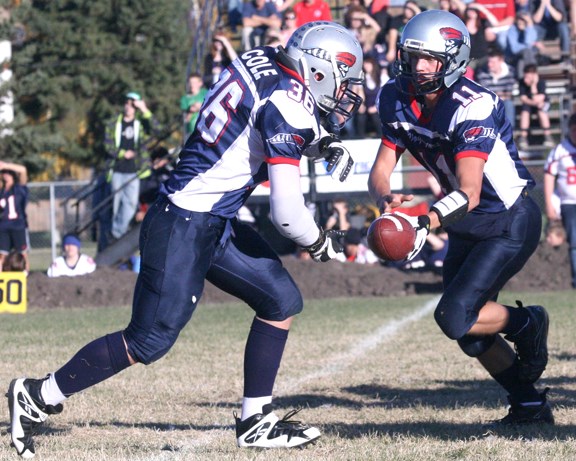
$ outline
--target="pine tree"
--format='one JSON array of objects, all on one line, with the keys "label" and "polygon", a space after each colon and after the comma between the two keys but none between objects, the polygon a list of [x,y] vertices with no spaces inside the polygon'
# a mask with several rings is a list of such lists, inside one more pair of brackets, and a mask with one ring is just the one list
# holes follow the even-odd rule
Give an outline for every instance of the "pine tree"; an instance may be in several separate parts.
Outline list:
[{"label": "pine tree", "polygon": [[11,26],[24,24],[25,38],[13,45],[12,69],[14,73],[12,88],[15,94],[16,119],[13,136],[3,138],[0,144],[0,157],[26,163],[31,175],[44,171],[54,163],[54,154],[84,165],[98,167],[102,165],[104,158],[102,146],[104,123],[122,109],[123,95],[129,91],[139,91],[164,127],[168,127],[179,119],[178,100],[185,90],[186,66],[190,42],[186,21],[188,3],[184,0],[165,0],[158,2],[131,0],[31,0],[12,10]]}]

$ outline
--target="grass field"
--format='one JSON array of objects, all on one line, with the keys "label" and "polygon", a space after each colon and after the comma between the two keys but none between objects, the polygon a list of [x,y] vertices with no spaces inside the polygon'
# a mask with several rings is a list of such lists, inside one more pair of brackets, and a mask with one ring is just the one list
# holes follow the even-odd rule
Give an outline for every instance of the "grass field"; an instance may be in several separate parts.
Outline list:
[{"label": "grass field", "polygon": [[[318,443],[300,451],[257,451],[236,449],[232,412],[238,411],[242,389],[242,361],[244,344],[252,312],[242,304],[202,305],[171,352],[157,364],[132,368],[66,402],[63,414],[51,418],[36,437],[38,461],[107,460],[386,460],[394,461],[435,460],[504,460],[541,461],[576,460],[576,324],[574,292],[524,294],[504,293],[500,299],[510,304],[521,295],[525,302],[546,304],[552,317],[549,343],[551,359],[540,385],[551,387],[549,397],[555,409],[556,426],[534,427],[490,433],[481,424],[505,416],[506,395],[485,373],[475,361],[464,356],[454,343],[444,338],[431,317],[437,298],[420,296],[384,299],[339,299],[308,302],[305,311],[294,324],[278,379],[275,403],[280,417],[294,407],[304,407],[296,418],[319,427],[324,435]],[[5,390],[13,377],[26,376],[40,377],[61,365],[87,341],[124,327],[130,316],[128,307],[78,310],[34,310],[25,315],[2,315],[0,327],[2,337],[0,383]],[[8,410],[4,402],[1,418],[3,443],[0,449],[0,460],[19,459],[9,444]]]}]

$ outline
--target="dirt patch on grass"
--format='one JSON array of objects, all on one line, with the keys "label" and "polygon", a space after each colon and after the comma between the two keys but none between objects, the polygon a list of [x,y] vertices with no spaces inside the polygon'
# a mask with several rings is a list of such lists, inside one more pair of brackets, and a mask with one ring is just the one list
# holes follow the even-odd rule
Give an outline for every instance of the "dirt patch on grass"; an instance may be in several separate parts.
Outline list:
[{"label": "dirt patch on grass", "polygon": [[[305,299],[317,299],[339,297],[383,297],[436,292],[441,292],[441,276],[433,272],[405,272],[392,268],[338,262],[318,263],[310,261],[301,261],[291,257],[285,257],[283,262],[298,284]],[[100,266],[95,273],[83,277],[49,279],[44,273],[31,273],[28,279],[28,304],[33,308],[115,306],[131,304],[136,275],[131,272]],[[523,292],[532,292],[571,289],[570,272],[567,245],[556,249],[542,243],[523,270],[507,284],[506,289]],[[202,302],[224,302],[236,299],[207,283]]]}]

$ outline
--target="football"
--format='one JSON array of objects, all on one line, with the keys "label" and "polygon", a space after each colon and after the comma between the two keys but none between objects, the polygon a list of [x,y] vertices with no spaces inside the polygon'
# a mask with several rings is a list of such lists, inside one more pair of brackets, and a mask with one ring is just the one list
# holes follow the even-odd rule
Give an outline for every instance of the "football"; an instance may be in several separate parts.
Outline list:
[{"label": "football", "polygon": [[413,249],[416,236],[416,231],[409,221],[403,217],[392,213],[386,213],[373,221],[368,229],[367,238],[369,248],[380,258],[387,261],[403,261]]}]

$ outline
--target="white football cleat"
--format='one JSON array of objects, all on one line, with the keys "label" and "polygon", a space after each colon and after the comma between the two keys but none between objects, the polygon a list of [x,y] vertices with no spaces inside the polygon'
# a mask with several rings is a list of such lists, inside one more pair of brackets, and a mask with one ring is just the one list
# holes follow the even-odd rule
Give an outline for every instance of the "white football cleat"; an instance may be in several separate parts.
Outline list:
[{"label": "white football cleat", "polygon": [[269,448],[289,448],[302,447],[316,440],[321,436],[320,432],[317,428],[308,426],[298,421],[290,421],[290,418],[296,414],[300,410],[293,410],[280,419],[272,411],[272,405],[268,404],[263,407],[263,412],[252,416],[244,421],[241,421],[235,413],[237,442],[238,446],[244,448],[248,447]]},{"label": "white football cleat", "polygon": [[40,390],[43,380],[19,378],[11,381],[7,395],[11,421],[10,428],[12,445],[20,456],[25,459],[32,459],[35,455],[34,443],[32,437],[35,428],[40,425],[47,419],[48,415],[60,413],[63,409],[63,405],[59,404],[55,406],[44,404],[40,396]]}]

